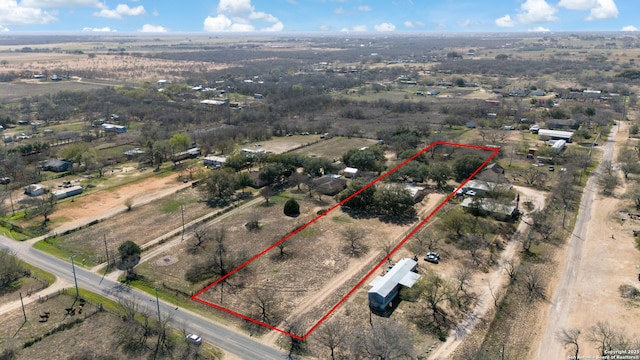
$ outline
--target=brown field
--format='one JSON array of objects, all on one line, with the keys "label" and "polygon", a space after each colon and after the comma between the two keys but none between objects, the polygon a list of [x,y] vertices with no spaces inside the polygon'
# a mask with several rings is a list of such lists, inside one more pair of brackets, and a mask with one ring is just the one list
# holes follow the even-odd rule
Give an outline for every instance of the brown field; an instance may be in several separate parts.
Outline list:
[{"label": "brown field", "polygon": [[[366,219],[353,219],[337,208],[330,214],[314,223],[285,242],[284,255],[280,257],[280,250],[276,247],[249,265],[247,269],[230,277],[221,294],[219,285],[202,294],[201,298],[245,314],[254,315],[255,310],[250,302],[256,292],[269,290],[278,304],[277,314],[274,325],[287,318],[308,316],[314,323],[370,270],[384,255],[381,251],[382,241],[397,242],[399,238],[411,226],[385,223],[376,218]],[[288,232],[313,219],[319,210],[329,208],[336,201],[324,196],[322,201],[308,198],[306,193],[293,191],[273,198],[266,209],[263,205],[238,213],[212,228],[224,229],[228,254],[244,253],[251,257],[281,238]],[[193,264],[202,262],[214,250],[215,244],[210,241],[205,249],[194,255],[186,252],[191,240],[160,256],[157,260],[148,262],[138,267],[139,272],[155,284],[162,282],[191,293],[216,280],[215,276],[198,284],[186,285],[184,278],[187,269]],[[366,231],[366,241],[369,251],[360,258],[351,258],[342,251],[343,243],[341,232],[348,227],[356,227]],[[288,197],[295,198],[301,205],[301,215],[295,219],[282,214],[282,205]],[[250,233],[244,225],[255,212],[261,213],[260,230]],[[167,256],[176,258],[166,266],[161,260]]]},{"label": "brown field", "polygon": [[[126,240],[131,240],[141,246],[163,235],[181,227],[182,223],[181,205],[184,205],[184,222],[188,223],[212,211],[208,205],[199,201],[199,195],[195,189],[190,188],[185,190],[163,197],[140,206],[134,206],[132,210],[122,212],[84,230],[73,232],[67,235],[59,235],[46,241],[63,251],[76,254],[84,260],[86,266],[94,266],[106,260],[104,245],[105,239],[113,257],[116,252],[117,247]],[[103,202],[108,203],[114,200],[112,192],[93,194],[86,202],[99,203]],[[76,212],[81,214],[92,210],[81,205],[73,211],[67,211],[67,209],[59,209],[57,213],[69,220],[73,219]],[[123,204],[124,198],[119,203]]]},{"label": "brown field", "polygon": [[309,146],[298,149],[292,152],[313,157],[315,156],[324,157],[333,160],[338,160],[345,153],[349,150],[369,146],[376,144],[376,140],[360,138],[334,137],[334,138],[327,139],[316,143]]},{"label": "brown field", "polygon": [[59,91],[86,91],[109,86],[106,84],[102,85],[96,82],[91,83],[74,81],[50,82],[37,83],[16,81],[17,82],[6,83],[0,82],[0,101],[16,101],[24,97],[29,97],[35,95],[44,95]]},{"label": "brown field", "polygon": [[320,140],[319,135],[291,135],[293,136],[275,137],[266,141],[261,141],[243,145],[240,147],[255,150],[263,150],[267,152],[271,152],[277,154],[285,153]]}]

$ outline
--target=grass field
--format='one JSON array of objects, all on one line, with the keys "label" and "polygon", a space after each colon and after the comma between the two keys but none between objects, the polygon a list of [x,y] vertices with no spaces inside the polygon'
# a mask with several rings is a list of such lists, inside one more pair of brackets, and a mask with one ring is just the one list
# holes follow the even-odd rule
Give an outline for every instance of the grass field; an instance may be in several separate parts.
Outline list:
[{"label": "grass field", "polygon": [[0,102],[16,101],[24,97],[28,97],[36,95],[44,95],[60,91],[86,91],[101,88],[109,85],[104,85],[97,83],[84,83],[72,81],[64,81],[60,82],[27,83],[22,82],[0,83]]},{"label": "grass field", "polygon": [[346,151],[376,144],[376,140],[360,138],[334,137],[300,149],[293,151],[295,153],[311,156],[316,156],[325,157],[332,160],[340,158]]}]

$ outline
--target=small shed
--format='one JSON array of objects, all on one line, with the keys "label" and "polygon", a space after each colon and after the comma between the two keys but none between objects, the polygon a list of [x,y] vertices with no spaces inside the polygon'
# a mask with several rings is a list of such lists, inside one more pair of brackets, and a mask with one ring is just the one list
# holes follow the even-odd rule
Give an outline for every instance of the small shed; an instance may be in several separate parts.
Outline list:
[{"label": "small shed", "polygon": [[24,194],[31,196],[38,196],[43,194],[45,189],[43,185],[39,184],[31,184],[27,186],[26,185]]},{"label": "small shed", "polygon": [[417,261],[409,258],[404,258],[397,262],[384,276],[378,276],[369,284],[371,288],[368,293],[369,305],[371,310],[378,313],[383,312],[389,307],[393,307],[392,302],[399,293],[400,285],[412,287],[421,276],[415,272],[417,265]]},{"label": "small shed", "polygon": [[348,178],[354,178],[358,175],[358,171],[359,172],[357,168],[347,167],[343,169],[344,175],[344,176]]}]

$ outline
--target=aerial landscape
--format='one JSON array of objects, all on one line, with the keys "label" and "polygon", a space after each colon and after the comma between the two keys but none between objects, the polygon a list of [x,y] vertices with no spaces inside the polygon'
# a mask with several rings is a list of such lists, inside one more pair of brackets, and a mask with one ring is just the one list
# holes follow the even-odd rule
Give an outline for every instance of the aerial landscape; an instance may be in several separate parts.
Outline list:
[{"label": "aerial landscape", "polygon": [[640,33],[636,27],[640,4],[619,0],[527,0],[503,4],[453,0],[427,6],[411,0],[381,1],[208,1],[190,7],[148,1],[38,0],[0,0],[0,323],[0,359],[640,359]]}]

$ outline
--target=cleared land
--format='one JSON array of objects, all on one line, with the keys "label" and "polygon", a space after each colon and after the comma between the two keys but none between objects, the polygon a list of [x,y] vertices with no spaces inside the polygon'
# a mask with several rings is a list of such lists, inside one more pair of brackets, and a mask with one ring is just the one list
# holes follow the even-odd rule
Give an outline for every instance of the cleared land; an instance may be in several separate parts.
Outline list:
[{"label": "cleared land", "polygon": [[339,160],[341,156],[349,150],[377,144],[375,140],[362,138],[335,137],[321,141],[294,151],[293,152],[313,157],[317,156],[326,158],[332,160]]}]

